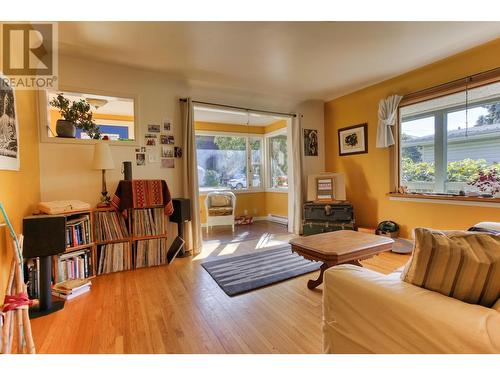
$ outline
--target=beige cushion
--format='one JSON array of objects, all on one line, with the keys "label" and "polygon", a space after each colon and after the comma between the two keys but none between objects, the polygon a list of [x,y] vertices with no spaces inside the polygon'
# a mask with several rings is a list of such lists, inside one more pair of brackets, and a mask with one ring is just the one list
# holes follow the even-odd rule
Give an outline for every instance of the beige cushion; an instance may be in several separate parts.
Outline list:
[{"label": "beige cushion", "polygon": [[60,201],[56,201],[42,202],[38,203],[38,209],[40,212],[52,215],[70,212],[79,211],[90,210],[91,206],[89,203],[77,200],[62,200]]},{"label": "beige cushion", "polygon": [[422,228],[416,228],[415,233],[415,246],[412,255],[401,276],[402,280],[421,287],[470,303],[491,307],[500,296],[500,237],[488,233],[459,231],[440,231]]},{"label": "beige cushion", "polygon": [[209,216],[222,216],[231,215],[233,211],[232,207],[217,207],[213,208],[209,208],[208,212]]},{"label": "beige cushion", "polygon": [[219,195],[214,195],[210,196],[210,206],[213,207],[220,207],[231,206],[231,197],[226,195],[221,195],[217,194]]}]

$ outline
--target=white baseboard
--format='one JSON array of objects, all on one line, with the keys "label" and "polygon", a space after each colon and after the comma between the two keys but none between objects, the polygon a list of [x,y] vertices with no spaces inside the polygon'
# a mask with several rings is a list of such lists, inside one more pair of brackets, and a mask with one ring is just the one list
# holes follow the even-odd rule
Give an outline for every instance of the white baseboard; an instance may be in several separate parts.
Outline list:
[{"label": "white baseboard", "polygon": [[287,225],[288,225],[288,218],[284,216],[270,214],[266,217],[265,221],[266,220],[282,224]]}]

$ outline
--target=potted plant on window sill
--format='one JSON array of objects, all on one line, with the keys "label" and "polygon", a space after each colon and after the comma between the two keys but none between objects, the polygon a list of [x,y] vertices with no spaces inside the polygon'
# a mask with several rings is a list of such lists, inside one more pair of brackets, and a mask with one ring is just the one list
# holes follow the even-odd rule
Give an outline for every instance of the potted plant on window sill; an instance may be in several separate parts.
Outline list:
[{"label": "potted plant on window sill", "polygon": [[67,138],[75,138],[77,128],[85,132],[92,139],[101,139],[101,134],[99,128],[93,120],[90,105],[85,99],[81,99],[78,101],[71,101],[64,97],[62,92],[49,102],[50,105],[58,109],[63,119],[58,119],[56,125],[56,132],[58,137]]}]

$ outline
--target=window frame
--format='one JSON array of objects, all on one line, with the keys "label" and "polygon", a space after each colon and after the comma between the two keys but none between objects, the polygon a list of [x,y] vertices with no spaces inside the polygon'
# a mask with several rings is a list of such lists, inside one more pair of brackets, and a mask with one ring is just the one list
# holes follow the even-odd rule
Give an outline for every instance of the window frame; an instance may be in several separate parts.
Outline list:
[{"label": "window frame", "polygon": [[[288,192],[288,187],[272,187],[271,184],[272,179],[271,172],[271,168],[269,168],[270,158],[269,142],[269,138],[276,137],[274,136],[284,135],[288,137],[288,132],[287,128],[283,128],[264,134],[265,140],[265,176],[266,174],[265,181],[266,181],[265,188],[266,191],[275,192]],[[289,146],[287,149],[287,158],[289,158]]]},{"label": "window frame", "polygon": [[[139,110],[139,96],[135,94],[125,93],[87,88],[59,85],[57,92],[81,93],[123,98],[132,99],[134,103],[134,141],[119,141],[107,140],[111,146],[139,146],[142,137],[144,133],[139,124],[141,124]],[[36,97],[38,110],[39,140],[43,143],[71,144],[86,145],[93,145],[104,140],[72,138],[67,138],[49,137],[47,133],[47,128],[50,122],[49,118],[47,90],[39,90]]]},{"label": "window frame", "polygon": [[[246,159],[247,163],[247,187],[242,189],[231,189],[226,187],[216,188],[206,188],[200,187],[198,182],[198,188],[199,194],[205,194],[212,191],[230,191],[237,194],[242,193],[271,192],[275,192],[288,193],[288,187],[284,188],[273,188],[270,184],[271,181],[269,163],[270,159],[269,152],[269,138],[278,135],[286,135],[288,138],[287,128],[283,128],[275,131],[263,134],[257,133],[229,132],[205,130],[195,130],[195,136],[217,136],[246,138],[246,145],[247,155]],[[248,183],[251,177],[253,182],[250,147],[250,139],[259,139],[261,142],[261,165],[262,169],[261,176],[261,186],[255,188]]]},{"label": "window frame", "polygon": [[[261,160],[263,161],[262,154],[263,154],[262,147],[264,147],[264,134],[252,133],[228,132],[217,131],[203,130],[195,130],[195,136],[214,136],[231,137],[246,138],[246,164],[247,186],[246,188],[238,189],[233,189],[225,187],[217,188],[208,188],[200,187],[199,182],[198,183],[198,188],[199,194],[205,194],[212,191],[230,191],[234,193],[248,193],[261,192],[265,191],[263,181],[263,176],[261,176],[261,187],[255,188],[252,185],[249,189],[249,179],[251,167],[251,157],[249,153],[250,143],[250,138],[256,138],[261,140]],[[264,163],[262,161],[263,169],[266,168]]]},{"label": "window frame", "polygon": [[[439,203],[454,201],[465,201],[461,203],[475,203],[478,201],[497,206],[500,202],[500,198],[480,198],[433,192],[431,193],[407,193],[401,194],[401,146],[400,142],[401,132],[401,108],[411,105],[446,96],[472,89],[500,82],[500,68],[478,74],[406,95],[403,98],[398,106],[394,135],[395,143],[390,149],[390,159],[392,165],[390,169],[391,188],[392,192],[387,194],[395,199],[405,198],[419,200],[428,198],[434,200],[441,198],[444,200]],[[450,113],[464,108],[464,106],[459,105],[436,111],[430,111],[414,116],[409,116],[411,120],[427,117],[438,112],[442,114],[446,113]],[[474,103],[474,106],[492,102],[493,99],[487,99]]]}]

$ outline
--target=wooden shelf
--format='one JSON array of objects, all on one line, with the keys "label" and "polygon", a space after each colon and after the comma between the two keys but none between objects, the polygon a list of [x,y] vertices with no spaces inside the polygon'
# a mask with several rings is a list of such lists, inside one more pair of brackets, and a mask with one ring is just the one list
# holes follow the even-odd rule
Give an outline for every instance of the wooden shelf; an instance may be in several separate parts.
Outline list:
[{"label": "wooden shelf", "polygon": [[131,238],[129,237],[125,238],[111,240],[101,241],[96,241],[95,243],[97,246],[102,245],[118,243],[123,242],[130,242],[131,240]]},{"label": "wooden shelf", "polygon": [[68,253],[76,251],[83,249],[84,249],[95,246],[94,245],[93,241],[92,243],[80,245],[78,246],[69,247],[65,249],[64,253]]},{"label": "wooden shelf", "polygon": [[166,238],[167,236],[166,232],[165,234],[155,235],[140,236],[136,236],[132,237],[132,241],[146,240],[151,239]]}]

